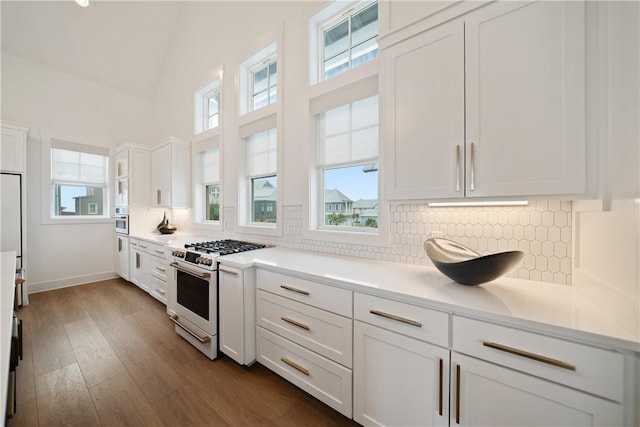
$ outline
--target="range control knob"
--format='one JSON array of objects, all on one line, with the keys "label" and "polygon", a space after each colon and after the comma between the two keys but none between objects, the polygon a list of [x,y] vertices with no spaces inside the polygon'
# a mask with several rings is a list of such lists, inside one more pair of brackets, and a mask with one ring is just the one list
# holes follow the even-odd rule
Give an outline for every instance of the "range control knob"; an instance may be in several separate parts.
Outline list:
[{"label": "range control knob", "polygon": [[176,250],[172,252],[172,256],[182,258],[184,257],[184,251]]}]

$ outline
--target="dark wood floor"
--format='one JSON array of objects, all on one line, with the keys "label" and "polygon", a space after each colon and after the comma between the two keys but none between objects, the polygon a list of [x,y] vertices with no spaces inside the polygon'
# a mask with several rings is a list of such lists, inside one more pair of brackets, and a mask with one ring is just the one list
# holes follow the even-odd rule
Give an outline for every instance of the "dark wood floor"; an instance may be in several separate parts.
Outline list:
[{"label": "dark wood floor", "polygon": [[173,426],[327,426],[358,425],[256,363],[250,368],[240,366],[227,357],[210,361],[176,334],[163,305],[126,281],[117,279],[30,295],[30,305],[19,310],[18,314],[24,321],[24,357],[18,368],[17,414],[9,421],[8,426],[90,426],[99,425],[126,426],[160,425]]}]

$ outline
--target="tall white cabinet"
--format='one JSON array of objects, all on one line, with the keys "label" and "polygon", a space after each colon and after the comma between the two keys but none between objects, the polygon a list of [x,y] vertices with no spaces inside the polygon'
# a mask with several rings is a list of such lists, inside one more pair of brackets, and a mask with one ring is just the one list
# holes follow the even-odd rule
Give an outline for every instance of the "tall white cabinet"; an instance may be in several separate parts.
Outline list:
[{"label": "tall white cabinet", "polygon": [[114,175],[115,183],[114,196],[114,207],[149,207],[150,171],[150,153],[147,147],[129,143],[118,146],[115,152],[114,159]]},{"label": "tall white cabinet", "polygon": [[435,199],[482,197],[582,195],[587,191],[587,147],[585,131],[586,110],[585,95],[586,62],[585,7],[584,2],[496,2],[440,26],[402,38],[397,35],[381,39],[381,70],[380,74],[385,152],[386,198],[390,200]]},{"label": "tall white cabinet", "polygon": [[191,190],[190,185],[190,160],[191,152],[190,145],[185,143],[174,137],[170,137],[154,147],[151,154],[151,207],[182,208],[189,207],[191,202],[190,194]]}]

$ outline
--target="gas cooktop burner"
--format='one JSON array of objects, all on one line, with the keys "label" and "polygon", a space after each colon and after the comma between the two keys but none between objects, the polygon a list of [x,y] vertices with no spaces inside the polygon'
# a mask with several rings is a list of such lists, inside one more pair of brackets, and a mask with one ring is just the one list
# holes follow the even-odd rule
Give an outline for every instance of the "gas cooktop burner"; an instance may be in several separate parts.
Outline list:
[{"label": "gas cooktop burner", "polygon": [[191,250],[204,253],[211,254],[215,253],[221,255],[225,255],[259,249],[267,247],[266,245],[227,239],[225,240],[213,241],[193,243],[185,244],[184,247]]}]

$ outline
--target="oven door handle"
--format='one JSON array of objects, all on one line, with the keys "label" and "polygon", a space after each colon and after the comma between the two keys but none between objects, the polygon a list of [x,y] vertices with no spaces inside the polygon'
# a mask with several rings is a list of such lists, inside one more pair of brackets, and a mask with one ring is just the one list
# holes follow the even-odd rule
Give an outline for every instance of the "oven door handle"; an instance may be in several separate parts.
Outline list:
[{"label": "oven door handle", "polygon": [[181,265],[176,262],[172,262],[170,265],[178,270],[196,277],[198,278],[205,279],[209,279],[212,275],[208,272],[200,272],[191,270],[181,266]]}]

